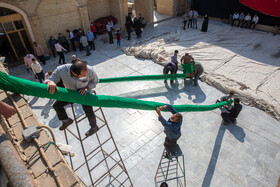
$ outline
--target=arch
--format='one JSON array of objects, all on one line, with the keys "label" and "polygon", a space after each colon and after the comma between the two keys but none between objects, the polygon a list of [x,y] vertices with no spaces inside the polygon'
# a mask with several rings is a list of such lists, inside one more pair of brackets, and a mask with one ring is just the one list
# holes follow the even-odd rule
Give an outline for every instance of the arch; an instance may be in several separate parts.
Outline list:
[{"label": "arch", "polygon": [[10,9],[17,12],[17,13],[21,14],[21,15],[23,18],[27,27],[28,32],[29,32],[30,38],[32,41],[36,41],[35,40],[34,34],[32,30],[31,25],[28,18],[26,13],[22,10],[17,7],[10,4],[5,3],[1,2],[0,3],[0,7],[2,7]]}]

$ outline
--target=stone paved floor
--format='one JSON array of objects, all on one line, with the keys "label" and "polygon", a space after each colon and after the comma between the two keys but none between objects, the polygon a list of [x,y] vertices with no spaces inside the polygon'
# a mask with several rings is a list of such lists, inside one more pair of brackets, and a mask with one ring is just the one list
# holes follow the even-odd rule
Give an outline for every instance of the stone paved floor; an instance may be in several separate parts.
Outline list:
[{"label": "stone paved floor", "polygon": [[[276,186],[280,171],[280,123],[261,110],[244,105],[236,125],[225,126],[221,125],[220,110],[201,112],[183,113],[182,135],[178,142],[185,156],[185,162],[187,186]],[[154,177],[163,149],[164,134],[163,128],[157,119],[156,111],[144,111],[128,109],[104,108],[105,115],[134,185],[135,187],[154,186]],[[200,81],[198,87],[192,87],[190,82],[179,80],[174,86],[164,85],[162,81],[144,82],[129,82],[106,84],[98,84],[96,90],[98,94],[119,96],[175,104],[187,104],[202,105],[213,104],[215,100],[225,94]],[[114,45],[97,43],[98,51],[92,52],[92,56],[86,57],[84,53],[76,52],[77,56],[87,60],[94,68],[100,78],[120,76],[158,74],[162,73],[162,66],[156,64],[149,60],[138,59],[134,57],[123,54],[121,50]],[[58,142],[64,143],[64,134],[58,130],[60,123],[52,107],[53,100],[24,96],[42,123],[48,125],[53,129]],[[158,35],[173,29],[181,22],[180,18],[161,23],[156,28],[148,27],[143,38],[153,36],[149,31],[154,31]],[[10,70],[10,74],[36,81],[33,77],[25,72],[23,65]],[[56,68],[58,59],[51,58],[44,67],[45,71]],[[79,150],[79,145],[75,143],[73,150]],[[68,53],[66,58],[68,63],[72,53]],[[164,117],[168,118],[171,113],[163,113]],[[74,159],[78,160],[80,153],[73,151],[77,154]],[[81,112],[81,107],[76,105],[77,112]],[[70,115],[70,108],[66,108]],[[84,131],[88,128],[86,123]],[[132,42],[139,42],[134,39]]]}]

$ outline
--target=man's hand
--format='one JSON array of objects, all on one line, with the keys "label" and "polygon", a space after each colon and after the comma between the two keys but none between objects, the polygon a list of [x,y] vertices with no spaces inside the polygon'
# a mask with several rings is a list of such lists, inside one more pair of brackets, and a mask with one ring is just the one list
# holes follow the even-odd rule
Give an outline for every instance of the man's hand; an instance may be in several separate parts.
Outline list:
[{"label": "man's hand", "polygon": [[167,107],[167,105],[163,105],[165,106],[160,106],[159,109],[161,110],[165,110]]},{"label": "man's hand", "polygon": [[166,74],[163,74],[163,78],[165,75]]},{"label": "man's hand", "polygon": [[53,81],[49,81],[48,83],[47,81],[47,90],[48,90],[50,94],[54,94],[55,93],[55,89],[56,90],[60,91],[59,90],[57,86]]},{"label": "man's hand", "polygon": [[86,95],[86,88],[82,88],[78,90],[81,95]]},{"label": "man's hand", "polygon": [[38,76],[35,74],[36,79],[38,79]]},{"label": "man's hand", "polygon": [[158,117],[161,117],[161,110],[159,106],[158,108],[157,106],[156,111],[158,115]]}]

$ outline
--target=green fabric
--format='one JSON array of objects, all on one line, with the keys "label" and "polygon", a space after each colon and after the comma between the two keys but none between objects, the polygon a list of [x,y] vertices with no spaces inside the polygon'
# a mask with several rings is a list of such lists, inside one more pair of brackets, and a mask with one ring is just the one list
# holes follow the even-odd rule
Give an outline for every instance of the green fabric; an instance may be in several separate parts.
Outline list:
[{"label": "green fabric", "polygon": [[171,75],[173,74],[166,74],[163,78],[163,75],[162,74],[158,75],[145,75],[133,76],[121,77],[107,78],[103,78],[99,79],[99,83],[110,83],[115,82],[132,81],[149,81],[156,80],[171,79],[173,80],[177,78],[185,78],[186,76],[187,75],[180,73],[182,74]]},{"label": "green fabric", "polygon": [[[15,93],[22,94],[30,95],[38,97],[46,98],[75,103],[92,106],[101,107],[106,107],[127,108],[145,110],[155,110],[156,107],[165,105],[164,103],[145,101],[134,99],[121,97],[102,95],[98,95],[86,94],[86,96],[81,95],[80,93],[74,90],[70,90],[63,88],[59,88],[60,90],[55,92],[54,94],[50,94],[47,90],[47,86],[48,85],[23,79],[8,75],[0,71],[0,88],[6,91],[10,91]],[[227,104],[225,101],[220,103],[211,105],[175,105],[173,106],[177,112],[205,111],[213,110]]]},{"label": "green fabric", "polygon": [[187,73],[192,73],[194,70],[193,66],[194,67],[192,64],[188,63],[184,64],[182,64],[183,72],[189,74]]}]

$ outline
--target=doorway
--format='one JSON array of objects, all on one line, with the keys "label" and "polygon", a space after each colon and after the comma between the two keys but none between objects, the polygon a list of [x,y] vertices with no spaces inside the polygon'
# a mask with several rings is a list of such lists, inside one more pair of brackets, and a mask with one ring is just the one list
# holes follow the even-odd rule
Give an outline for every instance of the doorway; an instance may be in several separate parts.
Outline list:
[{"label": "doorway", "polygon": [[[27,50],[31,52],[33,51],[31,44],[30,39],[28,35],[25,23],[21,15],[11,10],[4,8],[0,8],[0,48],[1,50],[0,55],[6,57],[6,62],[8,66],[13,66],[21,64],[20,62],[23,58],[24,57]],[[7,14],[8,11],[8,16]]]}]

